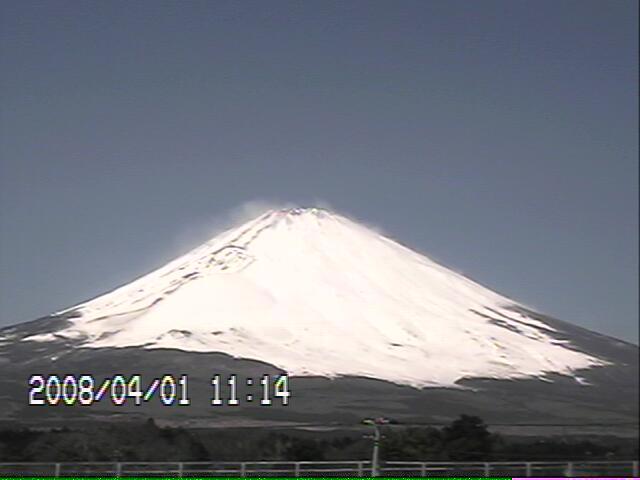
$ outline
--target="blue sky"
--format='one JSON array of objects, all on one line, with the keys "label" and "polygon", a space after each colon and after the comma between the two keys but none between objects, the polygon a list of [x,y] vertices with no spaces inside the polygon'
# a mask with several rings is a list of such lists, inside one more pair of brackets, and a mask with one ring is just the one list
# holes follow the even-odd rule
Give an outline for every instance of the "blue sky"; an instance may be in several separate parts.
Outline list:
[{"label": "blue sky", "polygon": [[633,1],[326,1],[273,1],[3,2],[0,6],[0,132],[0,325],[26,321],[98,295],[152,269],[201,242],[247,202],[312,204],[319,202],[378,227],[400,241],[502,293],[554,317],[638,343],[638,4]]}]

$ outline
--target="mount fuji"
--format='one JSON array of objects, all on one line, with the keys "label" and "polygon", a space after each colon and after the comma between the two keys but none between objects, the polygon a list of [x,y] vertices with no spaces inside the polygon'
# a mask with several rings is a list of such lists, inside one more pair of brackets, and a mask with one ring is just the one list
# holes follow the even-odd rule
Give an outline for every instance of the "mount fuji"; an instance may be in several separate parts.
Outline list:
[{"label": "mount fuji", "polygon": [[[622,424],[638,422],[638,347],[543,315],[491,290],[342,215],[318,207],[271,210],[239,227],[232,228],[166,265],[104,295],[41,319],[0,329],[0,372],[5,420],[35,421],[151,415],[187,424],[261,422],[307,423],[352,422],[365,413],[388,415],[414,422],[442,422],[461,413],[475,413],[492,422],[591,424]],[[95,378],[139,374],[152,378],[170,373],[187,374],[194,399],[188,408],[147,405],[35,406],[26,404],[27,382],[32,374],[92,374]],[[211,377],[213,373],[242,375],[255,378],[265,374],[288,374],[292,401],[286,406],[239,405],[225,411],[211,409]]]}]

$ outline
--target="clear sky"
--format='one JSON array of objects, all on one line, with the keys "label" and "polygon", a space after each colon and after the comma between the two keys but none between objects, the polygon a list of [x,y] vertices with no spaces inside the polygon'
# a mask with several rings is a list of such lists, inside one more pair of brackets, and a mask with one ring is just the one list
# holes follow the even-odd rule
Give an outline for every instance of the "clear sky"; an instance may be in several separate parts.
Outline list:
[{"label": "clear sky", "polygon": [[625,0],[385,1],[22,1],[0,2],[0,326],[30,320],[85,300],[127,282],[204,241],[229,213],[247,201],[305,204],[326,202],[339,212],[379,227],[403,243],[494,289],[554,317],[638,343],[638,2]]}]

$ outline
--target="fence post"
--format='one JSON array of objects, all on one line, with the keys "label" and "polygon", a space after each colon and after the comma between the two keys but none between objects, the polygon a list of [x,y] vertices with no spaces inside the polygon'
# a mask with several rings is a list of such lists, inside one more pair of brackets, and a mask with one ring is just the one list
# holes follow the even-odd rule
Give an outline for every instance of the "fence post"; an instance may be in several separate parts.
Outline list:
[{"label": "fence post", "polygon": [[296,478],[300,476],[300,464],[299,462],[295,462],[294,465],[294,477],[296,477]]},{"label": "fence post", "polygon": [[568,462],[567,464],[567,468],[565,472],[565,476],[568,477],[573,477],[574,470],[573,466],[573,462]]},{"label": "fence post", "polygon": [[178,477],[183,477],[183,462],[178,462]]},{"label": "fence post", "polygon": [[362,477],[363,475],[363,463],[362,461],[358,461],[357,464],[357,471],[358,477]]},{"label": "fence post", "polygon": [[525,476],[527,477],[531,477],[532,475],[532,467],[531,462],[526,462],[525,465]]},{"label": "fence post", "polygon": [[420,468],[420,476],[422,477],[426,477],[426,463],[424,462],[422,462]]},{"label": "fence post", "polygon": [[487,462],[485,462],[484,465],[484,477],[489,477],[490,475],[490,464]]},{"label": "fence post", "polygon": [[116,462],[116,468],[115,475],[116,477],[120,477],[122,472],[122,466],[121,462]]},{"label": "fence post", "polygon": [[633,461],[632,464],[632,476],[637,478],[639,475],[639,470],[638,461]]},{"label": "fence post", "polygon": [[56,463],[54,469],[54,475],[55,477],[59,477],[61,472],[61,465],[60,463]]},{"label": "fence post", "polygon": [[246,462],[241,462],[240,465],[240,476],[242,477],[246,477]]}]

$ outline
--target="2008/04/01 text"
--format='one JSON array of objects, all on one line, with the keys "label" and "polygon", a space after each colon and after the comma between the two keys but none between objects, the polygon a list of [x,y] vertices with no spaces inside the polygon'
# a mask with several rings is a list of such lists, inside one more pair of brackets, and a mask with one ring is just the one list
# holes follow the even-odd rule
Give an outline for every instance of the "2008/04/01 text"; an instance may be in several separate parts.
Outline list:
[{"label": "2008/04/01 text", "polygon": [[[176,378],[172,374],[152,379],[144,389],[141,375],[136,374],[129,377],[119,374],[106,378],[100,383],[96,382],[92,375],[85,374],[79,376],[67,375],[62,378],[57,375],[32,375],[29,379],[29,405],[78,405],[87,406],[100,401],[107,396],[113,405],[122,405],[129,402],[139,405],[151,401],[155,395],[164,406],[176,405],[187,406],[192,403],[188,395],[188,376],[183,374]],[[288,378],[287,374],[277,375],[264,375],[255,383],[253,378],[245,378],[248,388],[257,388],[256,392],[246,393],[240,398],[238,394],[238,375],[232,374],[226,380],[217,373],[211,379],[212,394],[210,402],[212,406],[239,405],[241,401],[250,403],[254,401],[264,406],[273,405],[276,398],[280,399],[283,405],[288,405],[291,394],[288,385]]]}]

